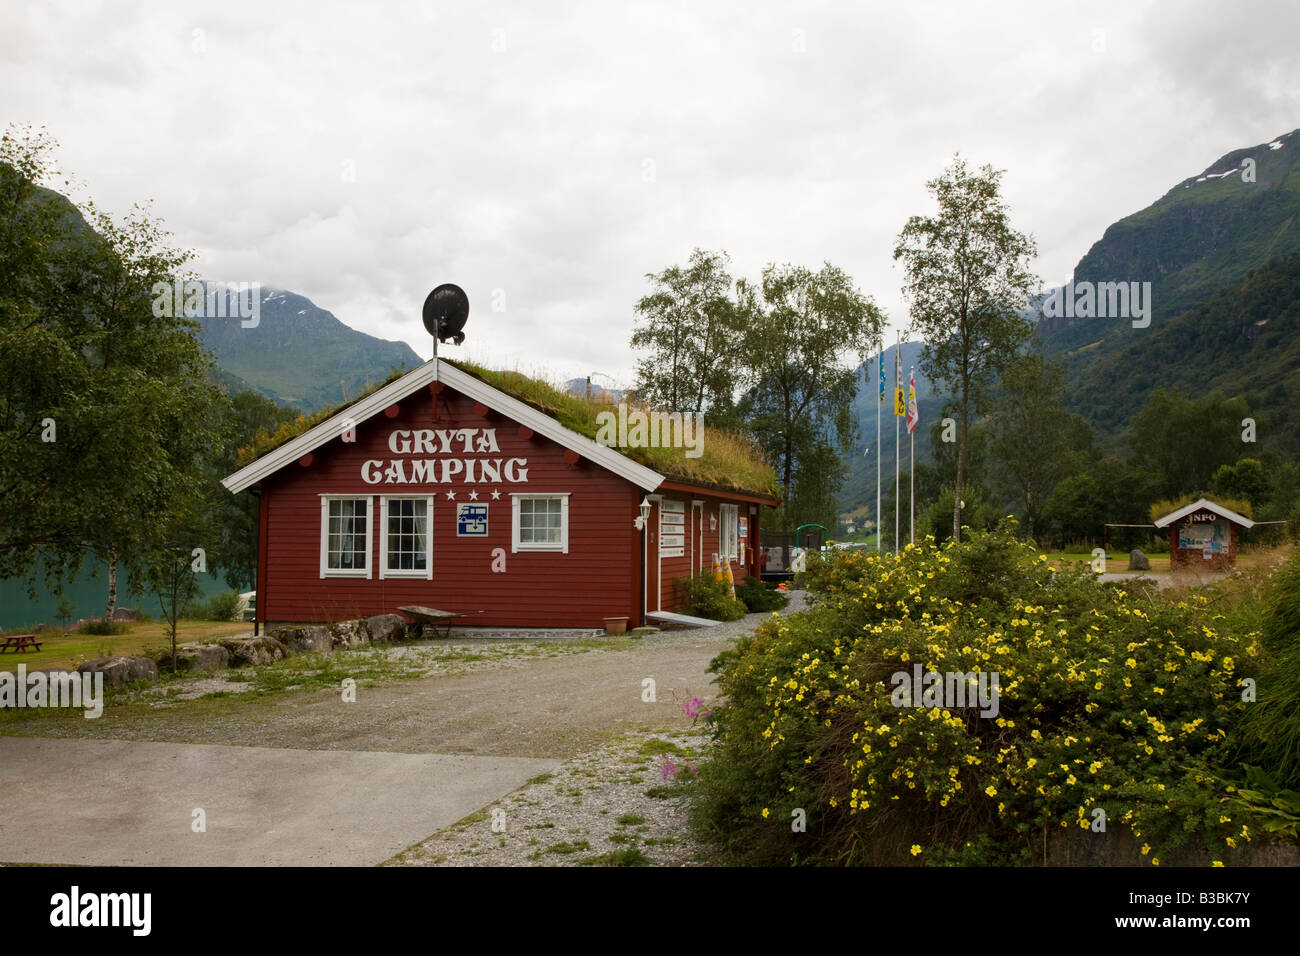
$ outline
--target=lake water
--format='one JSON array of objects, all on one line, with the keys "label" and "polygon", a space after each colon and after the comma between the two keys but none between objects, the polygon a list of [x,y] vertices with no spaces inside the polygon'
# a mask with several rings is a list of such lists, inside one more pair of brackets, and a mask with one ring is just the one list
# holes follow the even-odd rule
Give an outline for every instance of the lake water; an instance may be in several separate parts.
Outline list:
[{"label": "lake water", "polygon": [[[0,629],[11,631],[27,628],[36,623],[55,625],[59,596],[48,592],[39,577],[36,583],[36,600],[27,595],[27,582],[22,579],[0,579]],[[71,582],[64,585],[64,594],[74,608],[72,620],[102,616],[106,608],[108,589],[106,563],[87,559],[80,574]],[[137,595],[129,593],[125,576],[119,570],[117,607],[138,607],[154,618],[162,617],[157,595],[144,593]],[[212,573],[197,574],[203,599],[230,589],[222,577]]]}]

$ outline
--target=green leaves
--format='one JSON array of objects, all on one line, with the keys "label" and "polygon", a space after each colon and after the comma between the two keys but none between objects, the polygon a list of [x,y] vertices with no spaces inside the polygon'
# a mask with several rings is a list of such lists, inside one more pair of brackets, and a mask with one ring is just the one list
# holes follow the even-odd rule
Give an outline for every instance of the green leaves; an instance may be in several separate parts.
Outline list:
[{"label": "green leaves", "polygon": [[79,210],[61,196],[38,186],[54,177],[49,138],[19,130],[0,139],[0,313],[0,576],[27,575],[41,552],[52,577],[74,574],[88,549],[103,554],[116,550],[127,569],[140,569],[156,539],[156,516],[164,509],[200,493],[200,463],[220,441],[219,422],[224,401],[207,382],[209,363],[194,337],[192,321],[153,315],[150,290],[154,281],[169,281],[191,254],[166,247],[164,233],[140,206],[119,222],[86,203]]},{"label": "green leaves", "polygon": [[909,334],[919,333],[926,342],[921,361],[922,369],[935,385],[945,383],[958,398],[961,419],[954,513],[954,537],[959,537],[961,496],[964,479],[966,435],[972,404],[976,404],[991,381],[1013,362],[1032,328],[1022,313],[1040,283],[1028,267],[1037,250],[1033,239],[1012,229],[997,191],[1002,173],[987,165],[973,174],[959,155],[944,174],[926,184],[940,207],[933,217],[912,216],[901,230],[893,256],[905,266],[904,298],[908,301],[911,318]]},{"label": "green leaves", "polygon": [[729,258],[725,252],[706,252],[696,248],[685,268],[673,266],[658,274],[647,274],[655,290],[637,303],[636,310],[641,320],[631,335],[631,348],[650,352],[637,366],[637,392],[646,402],[666,410],[697,412],[718,401],[730,402],[742,372],[738,362],[741,340],[740,314],[730,296],[732,279],[728,271]]},{"label": "green leaves", "polygon": [[846,273],[827,262],[816,272],[801,266],[769,264],[758,283],[736,281],[734,298],[726,253],[695,250],[686,267],[673,267],[649,276],[655,290],[636,305],[643,322],[632,332],[631,347],[648,353],[638,364],[638,393],[643,400],[671,410],[704,411],[712,423],[739,427],[755,437],[778,472],[787,524],[791,515],[830,524],[835,518],[835,494],[847,471],[834,446],[846,447],[854,438],[852,407],[857,385],[855,366],[846,366],[840,357],[854,352],[864,361],[882,331],[885,320],[870,298],[859,293]]}]

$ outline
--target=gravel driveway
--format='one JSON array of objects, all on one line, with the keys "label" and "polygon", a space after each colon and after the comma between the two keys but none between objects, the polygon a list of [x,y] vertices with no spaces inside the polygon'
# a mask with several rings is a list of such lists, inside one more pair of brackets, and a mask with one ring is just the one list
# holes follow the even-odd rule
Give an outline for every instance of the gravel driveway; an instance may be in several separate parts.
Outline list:
[{"label": "gravel driveway", "polygon": [[[708,628],[677,629],[562,656],[484,661],[467,671],[357,687],[355,703],[344,702],[338,690],[296,691],[261,697],[249,694],[193,700],[161,706],[139,703],[117,709],[110,705],[98,720],[34,719],[4,725],[4,733],[44,737],[99,738],[317,751],[336,751],[547,759],[562,762],[551,779],[532,783],[489,806],[509,809],[511,820],[504,834],[494,831],[488,818],[472,818],[414,845],[393,862],[421,864],[545,864],[606,863],[628,850],[642,850],[641,862],[675,865],[699,861],[685,825],[685,801],[646,795],[664,782],[651,734],[697,756],[704,741],[680,705],[694,695],[711,701],[717,692],[707,668],[712,658],[771,614],[751,614],[740,620]],[[795,591],[784,615],[803,608],[803,594]],[[557,827],[561,833],[583,832],[570,840],[548,839]]]}]

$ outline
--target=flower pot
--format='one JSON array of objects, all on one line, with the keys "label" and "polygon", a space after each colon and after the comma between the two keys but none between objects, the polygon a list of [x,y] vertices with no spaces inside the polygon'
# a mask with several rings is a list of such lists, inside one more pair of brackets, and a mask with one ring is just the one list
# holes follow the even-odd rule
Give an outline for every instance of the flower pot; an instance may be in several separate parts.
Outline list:
[{"label": "flower pot", "polygon": [[606,633],[610,635],[621,635],[626,633],[629,618],[625,616],[620,617],[611,617],[603,619]]}]

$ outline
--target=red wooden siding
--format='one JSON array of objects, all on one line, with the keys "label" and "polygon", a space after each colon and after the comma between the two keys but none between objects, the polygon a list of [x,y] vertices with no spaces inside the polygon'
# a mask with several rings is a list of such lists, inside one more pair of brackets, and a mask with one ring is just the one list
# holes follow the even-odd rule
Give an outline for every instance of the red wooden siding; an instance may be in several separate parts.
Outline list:
[{"label": "red wooden siding", "polygon": [[[659,505],[656,501],[651,517],[649,610],[676,610],[678,602],[674,580],[701,574],[712,574],[713,555],[721,549],[721,524],[718,507],[723,503],[736,503],[710,494],[701,489],[694,494],[677,491],[663,492],[662,500],[684,501],[686,538],[684,553],[681,557],[658,557]],[[749,514],[750,503],[738,502],[739,517],[747,517],[749,525],[747,536],[742,540],[745,550],[744,567],[737,561],[731,561],[734,582],[739,585],[753,569],[756,558],[755,546],[758,540],[759,506],[753,506],[756,513]],[[656,575],[658,579],[659,606],[655,607]],[[702,510],[695,511],[692,501],[703,501]],[[711,518],[715,526],[710,531]]]},{"label": "red wooden siding", "polygon": [[[434,420],[432,396],[425,389],[405,399],[395,418],[377,416],[357,426],[355,443],[336,440],[317,450],[309,467],[291,464],[263,483],[266,555],[259,577],[258,616],[271,622],[339,620],[395,611],[400,604],[420,604],[453,611],[487,611],[463,622],[475,626],[537,626],[600,627],[605,616],[639,616],[640,539],[633,523],[643,493],[634,485],[589,462],[566,463],[564,449],[545,438],[521,438],[517,424],[492,413],[487,419],[476,414],[473,402],[447,388],[438,397],[438,418]],[[367,484],[362,478],[363,463],[370,460],[442,458],[438,455],[396,455],[387,443],[393,429],[495,428],[500,453],[459,455],[459,447],[444,457],[527,459],[527,482],[467,483],[455,477],[447,484]],[[380,495],[433,494],[432,579],[378,578],[384,536],[378,512]],[[371,578],[320,577],[321,494],[367,496],[371,502]],[[512,552],[511,493],[569,493],[568,552]],[[456,537],[456,507],[473,489],[480,494],[476,502],[489,504],[489,536],[481,538]],[[506,572],[492,572],[493,550],[505,549]],[[457,493],[455,502],[446,498],[448,489]],[[491,500],[494,487],[502,497]]]},{"label": "red wooden siding", "polygon": [[[317,622],[350,619],[395,611],[399,605],[420,604],[451,611],[484,612],[459,622],[471,626],[548,627],[601,627],[606,617],[627,615],[634,627],[640,620],[642,537],[633,525],[644,490],[447,387],[421,389],[395,406],[357,426],[353,443],[337,439],[289,464],[262,482],[257,615],[261,622]],[[713,553],[719,550],[719,504],[733,501],[749,521],[745,569],[732,562],[738,584],[755,562],[760,515],[749,513],[752,501],[665,482],[663,497],[685,502],[685,555],[658,559],[659,506],[652,509],[647,547],[647,608],[676,610],[673,578],[711,572]],[[381,496],[432,495],[432,579],[379,577],[384,548]],[[371,577],[321,577],[321,495],[366,497],[369,501]],[[411,461],[447,459],[527,459],[527,481],[467,482],[462,474],[445,483],[367,483],[362,474],[365,462],[403,460],[409,478]],[[568,552],[512,552],[512,493],[568,493]],[[499,452],[463,452],[459,438],[450,452],[394,453],[388,443],[393,430],[493,428]],[[489,505],[487,537],[457,537],[456,506],[476,490],[475,503]],[[491,570],[497,548],[504,552],[505,573]],[[692,500],[703,501],[702,513],[693,511]]]}]

